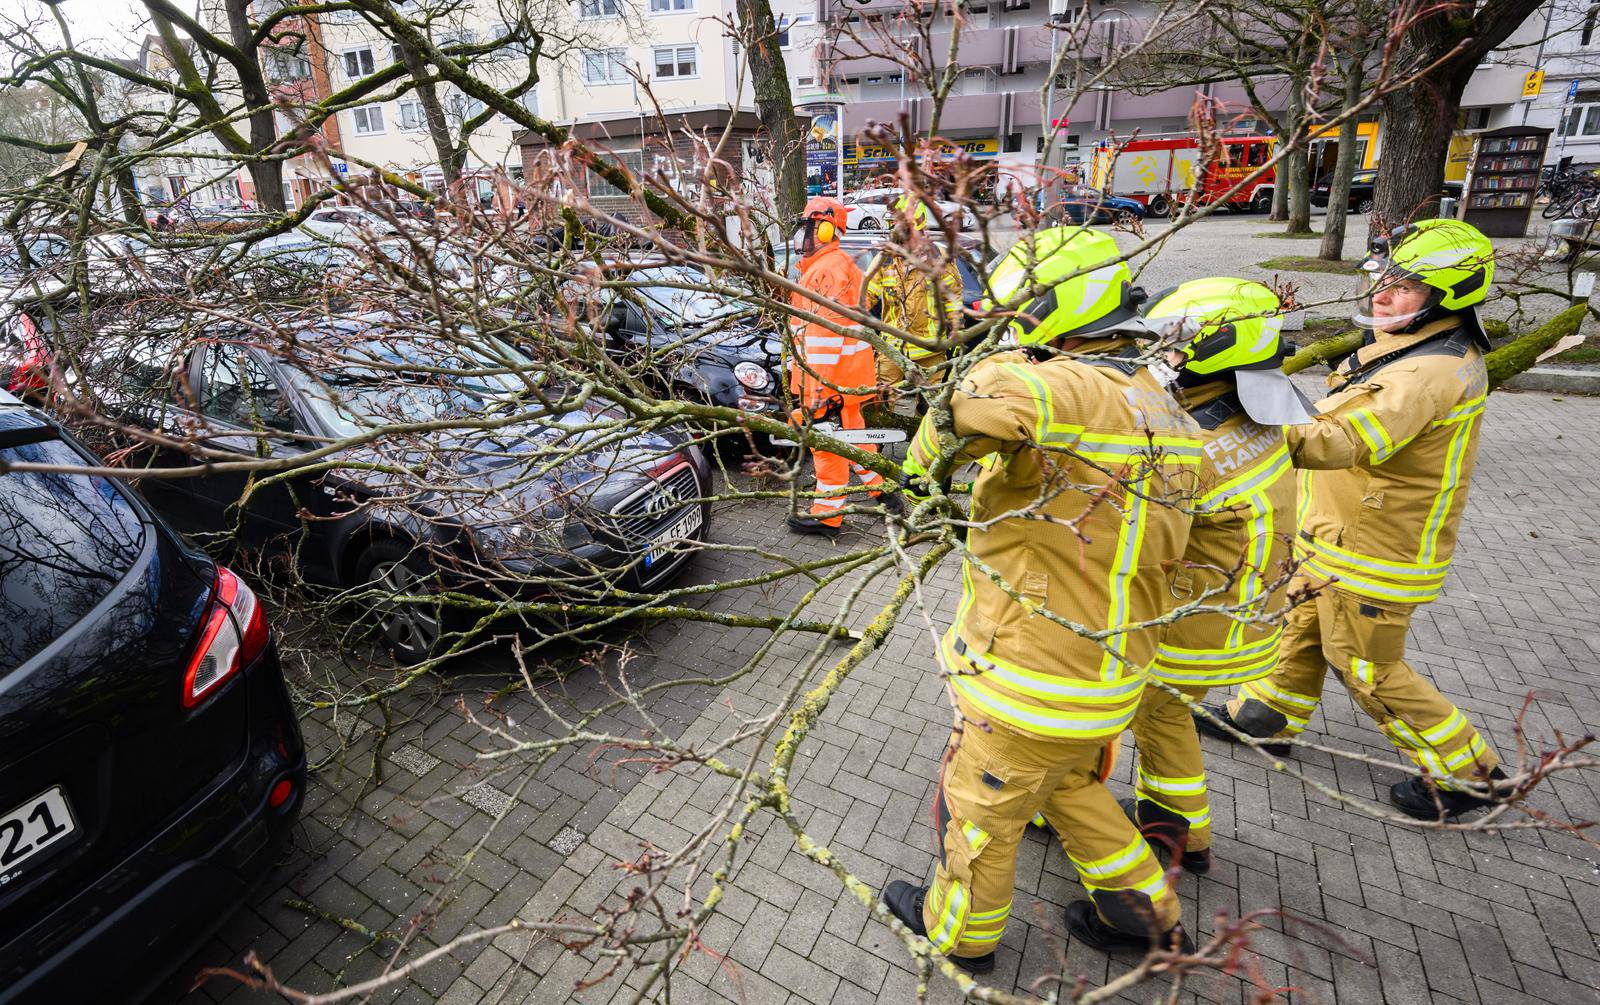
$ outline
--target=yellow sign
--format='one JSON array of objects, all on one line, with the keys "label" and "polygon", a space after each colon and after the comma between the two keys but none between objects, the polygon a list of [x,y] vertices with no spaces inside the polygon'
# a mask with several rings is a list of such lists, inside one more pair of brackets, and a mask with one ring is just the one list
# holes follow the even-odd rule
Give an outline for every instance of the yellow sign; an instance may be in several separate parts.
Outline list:
[{"label": "yellow sign", "polygon": [[1533,70],[1526,75],[1522,94],[1523,98],[1534,98],[1541,94],[1544,75],[1544,70]]}]

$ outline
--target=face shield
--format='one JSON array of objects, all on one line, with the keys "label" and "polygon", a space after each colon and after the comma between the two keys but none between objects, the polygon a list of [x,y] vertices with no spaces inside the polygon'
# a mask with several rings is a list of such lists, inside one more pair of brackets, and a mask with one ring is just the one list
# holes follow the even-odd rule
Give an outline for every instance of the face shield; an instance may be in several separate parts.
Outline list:
[{"label": "face shield", "polygon": [[1394,266],[1385,248],[1381,252],[1375,249],[1362,263],[1357,275],[1353,322],[1361,327],[1388,332],[1402,331],[1433,309],[1443,297],[1443,291],[1424,283],[1414,274]]}]

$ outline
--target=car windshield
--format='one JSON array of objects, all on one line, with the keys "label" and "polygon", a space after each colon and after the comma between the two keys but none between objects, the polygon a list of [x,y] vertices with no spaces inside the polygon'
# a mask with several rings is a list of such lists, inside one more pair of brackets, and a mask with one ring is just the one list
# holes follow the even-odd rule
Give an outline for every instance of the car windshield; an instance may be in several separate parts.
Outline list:
[{"label": "car windshield", "polygon": [[[0,680],[33,657],[91,611],[132,568],[144,545],[145,525],[126,497],[105,478],[77,474],[13,471],[0,475]],[[0,464],[27,462],[56,465],[83,465],[85,460],[60,440],[52,440],[0,449]]]},{"label": "car windshield", "polygon": [[468,417],[489,412],[527,389],[524,377],[533,363],[507,346],[492,339],[481,350],[428,337],[398,335],[386,339],[357,339],[336,347],[338,363],[313,374],[295,367],[291,377],[322,422],[338,436],[352,436],[381,425]]},{"label": "car windshield", "polygon": [[[738,294],[744,291],[737,284],[722,280],[716,285],[728,288],[728,295],[720,295],[707,292],[662,285],[640,287],[640,293],[664,311],[669,325],[676,319],[697,324],[734,314],[747,309],[738,299]],[[630,281],[641,283],[682,283],[711,285],[711,281],[701,270],[686,268],[653,268],[635,271],[629,276]]]}]

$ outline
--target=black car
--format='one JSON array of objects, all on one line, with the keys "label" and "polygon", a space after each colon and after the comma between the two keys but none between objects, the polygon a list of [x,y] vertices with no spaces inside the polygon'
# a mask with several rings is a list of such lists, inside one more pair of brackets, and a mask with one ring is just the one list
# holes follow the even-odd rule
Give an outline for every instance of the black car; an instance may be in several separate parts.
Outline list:
[{"label": "black car", "polygon": [[629,359],[649,359],[669,393],[680,398],[758,413],[775,413],[781,409],[782,343],[770,327],[759,323],[750,304],[740,300],[740,289],[731,285],[720,295],[683,286],[714,286],[704,272],[689,266],[659,266],[633,270],[626,278],[638,295],[613,302],[606,331],[613,351]]},{"label": "black car", "polygon": [[[302,800],[305,778],[304,747],[261,605],[242,579],[189,547],[125,485],[95,475],[13,470],[0,474],[0,1003],[139,1001],[241,903],[247,890],[280,855]],[[0,392],[0,463],[95,466],[102,463],[31,408]]]},{"label": "black car", "polygon": [[[1377,170],[1361,170],[1354,173],[1350,189],[1348,211],[1364,215],[1371,212],[1374,205],[1374,190],[1377,174]],[[1311,195],[1311,203],[1317,207],[1325,207],[1329,204],[1330,183],[1327,179],[1314,186]],[[1455,181],[1444,181],[1440,195],[1447,197],[1460,198],[1462,191],[1462,183]]]},{"label": "black car", "polygon": [[[702,453],[677,432],[631,433],[624,442],[597,429],[615,414],[591,402],[570,412],[488,429],[458,428],[378,439],[340,454],[341,467],[263,484],[248,471],[213,471],[196,477],[144,480],[146,496],[182,530],[197,534],[227,531],[246,546],[288,546],[311,578],[384,596],[417,596],[429,586],[525,592],[533,583],[542,597],[601,599],[613,590],[643,590],[658,585],[684,564],[708,532],[710,467]],[[534,365],[506,345],[484,340],[481,351],[443,338],[427,322],[370,315],[327,318],[286,331],[292,338],[268,346],[245,330],[218,328],[180,342],[147,334],[94,374],[98,392],[112,414],[174,437],[201,436],[208,447],[242,458],[291,455],[388,424],[495,419],[527,407],[523,377]],[[405,660],[421,659],[436,650],[443,629],[437,608],[381,600],[368,604],[389,648]],[[178,449],[161,449],[140,459],[164,467],[203,463]],[[426,472],[408,482],[395,471]]]}]

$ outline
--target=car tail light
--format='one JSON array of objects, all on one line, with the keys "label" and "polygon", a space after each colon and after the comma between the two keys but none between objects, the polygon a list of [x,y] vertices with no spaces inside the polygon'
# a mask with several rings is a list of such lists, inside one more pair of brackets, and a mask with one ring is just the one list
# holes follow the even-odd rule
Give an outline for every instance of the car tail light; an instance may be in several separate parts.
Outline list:
[{"label": "car tail light", "polygon": [[273,809],[279,809],[288,802],[294,793],[294,784],[291,779],[285,778],[279,780],[270,790],[268,800],[269,806]]},{"label": "car tail light", "polygon": [[268,633],[259,602],[254,592],[237,576],[226,568],[218,566],[216,584],[196,649],[189,662],[184,678],[182,696],[184,708],[196,707],[260,653],[267,641]]},{"label": "car tail light", "polygon": [[16,394],[42,390],[46,387],[49,362],[47,346],[32,319],[22,313],[17,320],[21,335],[22,350],[6,373],[6,390]]}]

